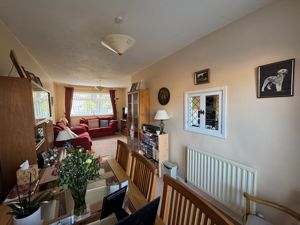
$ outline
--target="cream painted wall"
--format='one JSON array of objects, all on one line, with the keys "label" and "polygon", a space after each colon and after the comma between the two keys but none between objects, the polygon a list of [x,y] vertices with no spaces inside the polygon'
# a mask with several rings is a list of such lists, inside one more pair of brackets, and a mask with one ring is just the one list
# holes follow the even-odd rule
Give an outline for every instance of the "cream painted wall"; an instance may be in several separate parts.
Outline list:
[{"label": "cream painted wall", "polygon": [[[38,62],[22,44],[14,35],[0,19],[0,76],[8,76],[10,69],[11,71],[12,64],[11,60],[9,56],[10,50],[13,49],[15,53],[20,64],[25,67],[26,70],[33,72],[36,76],[40,77],[41,81],[46,89],[50,91],[52,96],[54,95],[54,84],[51,78]],[[11,76],[19,76],[15,68],[12,71]],[[54,109],[52,106],[52,116],[55,121],[54,114]]]},{"label": "cream painted wall", "polygon": [[[300,211],[300,179],[299,175],[300,167],[300,141],[299,137],[300,131],[300,59],[300,0],[286,0],[276,2],[244,18],[197,41],[133,76],[132,83],[143,79],[150,90],[150,114],[152,118],[158,109],[166,109],[172,118],[165,123],[169,134],[170,159],[179,163],[180,176],[186,177],[186,146],[190,145],[202,150],[214,153],[257,169],[258,173],[258,196],[266,198]],[[184,131],[183,126],[184,101],[183,96],[185,91],[196,90],[223,86],[228,86],[227,138],[223,139]],[[295,79],[295,97],[268,98],[260,99],[256,98],[256,70],[258,66],[292,58],[296,58]],[[193,72],[210,67],[210,84],[193,85]],[[157,92],[162,87],[166,87],[170,90],[171,98],[169,103],[165,106],[161,106],[157,99]],[[276,216],[274,222],[285,224],[284,220],[277,220]]]},{"label": "cream painted wall", "polygon": [[[64,84],[57,84],[56,82],[55,86],[56,94],[56,111],[55,113],[57,120],[62,117],[64,117],[65,107],[65,102],[64,98],[65,95],[65,91],[64,87],[74,87],[74,91],[93,92],[98,92],[94,87],[76,86],[72,86]],[[118,120],[122,118],[122,107],[126,107],[125,98],[125,91],[127,91],[123,88],[116,88],[116,94],[115,92],[116,97],[117,115]],[[76,125],[79,124],[79,121],[81,117],[72,117],[71,120],[72,125]],[[107,93],[109,89],[103,89],[103,91],[107,91]]]}]

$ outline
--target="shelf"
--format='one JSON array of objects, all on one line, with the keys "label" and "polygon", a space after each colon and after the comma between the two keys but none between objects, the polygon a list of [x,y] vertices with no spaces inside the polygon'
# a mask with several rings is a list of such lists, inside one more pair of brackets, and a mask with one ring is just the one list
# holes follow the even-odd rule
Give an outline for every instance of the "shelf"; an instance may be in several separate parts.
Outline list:
[{"label": "shelf", "polygon": [[45,143],[46,139],[44,138],[40,140],[40,142],[35,145],[35,150],[38,151],[41,146]]},{"label": "shelf", "polygon": [[35,123],[35,127],[36,127],[40,125],[49,121],[49,119],[46,119],[38,121]]}]

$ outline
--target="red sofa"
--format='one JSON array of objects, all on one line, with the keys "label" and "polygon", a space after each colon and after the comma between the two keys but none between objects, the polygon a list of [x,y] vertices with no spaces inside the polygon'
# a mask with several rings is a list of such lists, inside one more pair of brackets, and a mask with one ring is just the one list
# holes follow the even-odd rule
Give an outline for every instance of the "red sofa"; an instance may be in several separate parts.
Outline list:
[{"label": "red sofa", "polygon": [[[113,135],[117,132],[118,128],[118,124],[117,120],[115,120],[114,121],[113,116],[95,116],[97,117],[85,118],[81,118],[80,121],[80,125],[85,127],[92,138],[97,137],[105,136],[109,135]],[[91,120],[96,120],[94,119],[98,119],[99,125],[99,127],[95,128],[89,128],[88,121]],[[102,121],[106,121],[108,122],[108,126],[101,126],[101,119]]]},{"label": "red sofa", "polygon": [[[84,148],[86,150],[91,150],[92,142],[92,140],[90,136],[85,127],[86,126],[79,126],[81,125],[70,128],[73,132],[77,134],[79,136],[75,139],[72,139],[69,141],[72,145],[74,147],[80,146]],[[56,140],[56,138],[59,132],[60,131],[68,127],[67,126],[64,122],[57,122],[54,126],[53,124],[54,134],[54,140]],[[54,141],[54,146],[59,147],[63,147],[65,143],[65,141]]]}]

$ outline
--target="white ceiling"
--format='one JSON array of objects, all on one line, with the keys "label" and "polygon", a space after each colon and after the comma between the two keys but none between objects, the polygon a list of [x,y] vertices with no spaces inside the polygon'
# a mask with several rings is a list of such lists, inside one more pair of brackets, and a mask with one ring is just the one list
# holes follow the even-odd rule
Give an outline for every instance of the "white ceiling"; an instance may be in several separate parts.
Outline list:
[{"label": "white ceiling", "polygon": [[[26,47],[56,82],[92,86],[101,85],[109,87],[122,87],[129,86],[130,76],[198,39],[272,2],[272,0],[0,0],[0,18]],[[120,28],[121,32],[133,36],[137,43],[122,56],[118,56],[100,45],[100,39],[103,35],[117,32],[119,27],[113,23],[115,17],[120,15],[125,19]]]}]

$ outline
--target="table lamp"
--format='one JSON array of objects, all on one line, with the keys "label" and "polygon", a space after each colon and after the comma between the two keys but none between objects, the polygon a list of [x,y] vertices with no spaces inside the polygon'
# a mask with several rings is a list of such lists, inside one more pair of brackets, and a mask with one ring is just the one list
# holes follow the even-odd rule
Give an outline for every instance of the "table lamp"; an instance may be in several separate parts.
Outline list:
[{"label": "table lamp", "polygon": [[161,121],[160,124],[160,134],[162,134],[164,130],[164,125],[163,121],[168,119],[170,118],[166,111],[167,110],[158,110],[156,114],[154,119],[156,120],[160,120]]},{"label": "table lamp", "polygon": [[57,136],[56,141],[66,141],[77,138],[79,136],[77,135],[68,128],[65,129],[60,131]]}]

